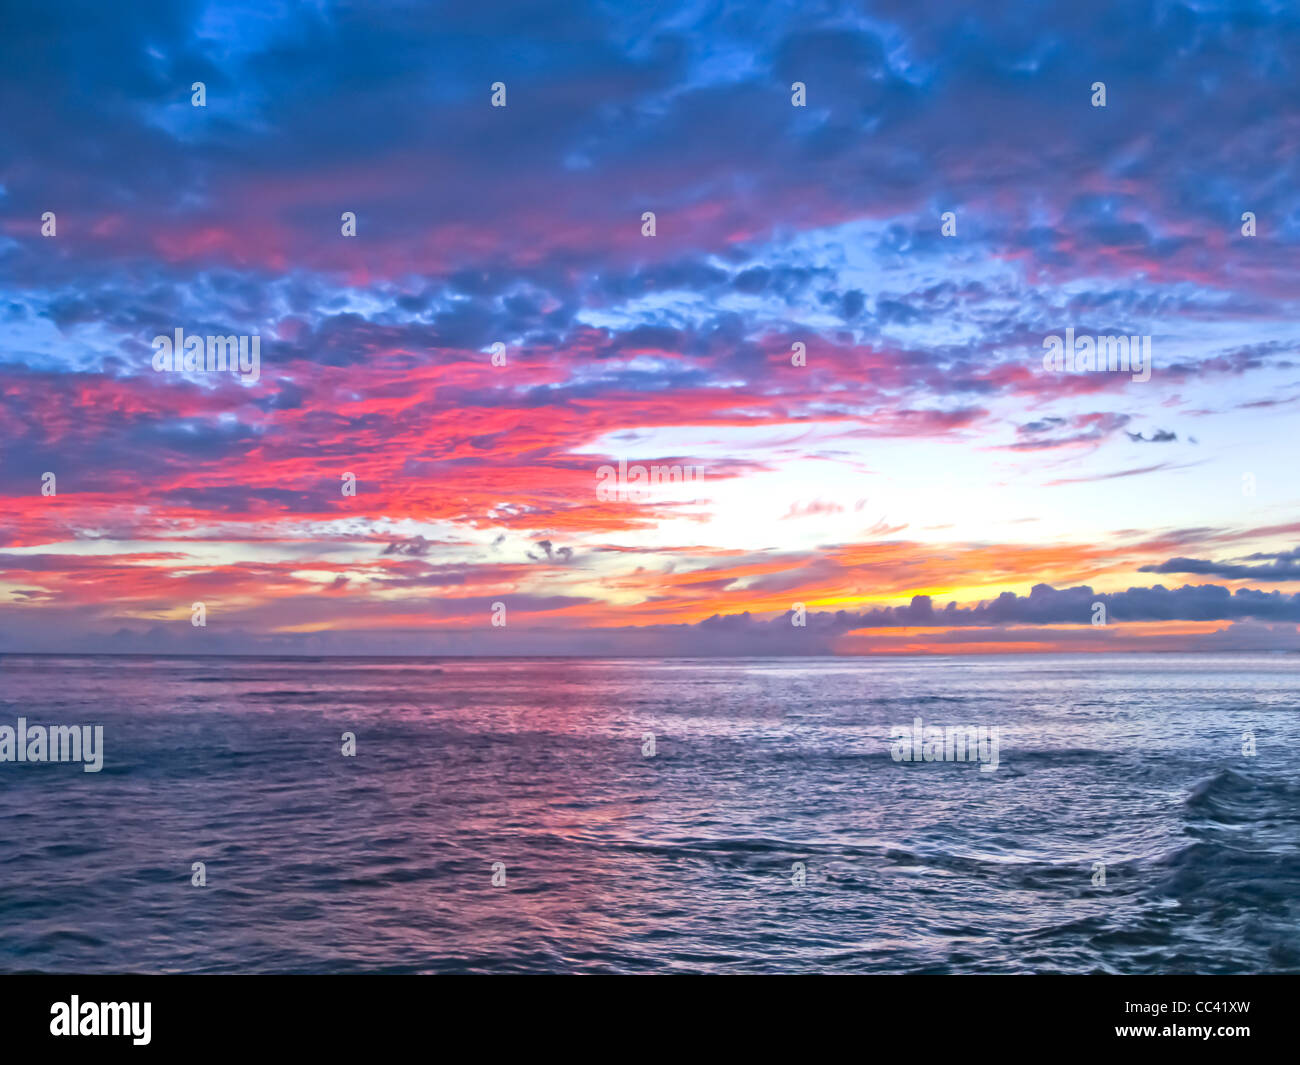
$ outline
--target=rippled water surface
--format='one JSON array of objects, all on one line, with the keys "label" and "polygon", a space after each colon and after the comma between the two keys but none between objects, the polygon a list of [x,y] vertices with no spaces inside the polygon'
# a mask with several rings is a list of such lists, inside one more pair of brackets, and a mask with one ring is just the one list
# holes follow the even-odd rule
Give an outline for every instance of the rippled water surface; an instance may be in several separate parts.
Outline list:
[{"label": "rippled water surface", "polygon": [[[0,763],[0,970],[259,972],[454,971],[1260,972],[1300,970],[1300,659],[1284,656],[1161,655],[802,660],[491,660],[0,657],[0,724],[104,724],[105,769],[89,775],[76,765]],[[893,761],[889,731],[920,716],[926,724],[998,727],[1001,766]],[[207,887],[190,886],[193,862],[206,862]],[[340,755],[342,733],[356,733],[357,757]],[[492,863],[505,863],[506,884],[492,886]],[[805,863],[807,885],[792,884],[793,863]],[[1244,732],[1254,733],[1257,756],[1242,755]],[[1106,885],[1094,885],[1094,862],[1106,864]],[[644,733],[654,734],[655,755],[642,755]]]}]

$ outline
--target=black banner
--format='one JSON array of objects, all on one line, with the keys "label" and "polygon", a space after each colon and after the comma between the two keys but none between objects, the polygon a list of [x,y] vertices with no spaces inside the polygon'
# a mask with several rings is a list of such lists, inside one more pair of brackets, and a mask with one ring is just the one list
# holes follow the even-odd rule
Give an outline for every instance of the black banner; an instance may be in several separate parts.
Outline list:
[{"label": "black banner", "polygon": [[98,1052],[111,1043],[128,1052],[275,1050],[338,1052],[398,1048],[435,1038],[444,1047],[466,1043],[489,1054],[523,1043],[568,1052],[586,1045],[733,1050],[775,1037],[808,1049],[887,1035],[920,1045],[1059,1046],[1073,1050],[1137,1048],[1183,1054],[1197,1046],[1229,1054],[1235,1049],[1281,1050],[1295,1035],[1295,977],[1124,977],[872,976],[817,983],[788,977],[752,978],[723,990],[703,991],[695,981],[636,978],[621,983],[599,978],[564,985],[548,980],[391,976],[19,976],[0,977],[0,1018],[8,1050]]}]

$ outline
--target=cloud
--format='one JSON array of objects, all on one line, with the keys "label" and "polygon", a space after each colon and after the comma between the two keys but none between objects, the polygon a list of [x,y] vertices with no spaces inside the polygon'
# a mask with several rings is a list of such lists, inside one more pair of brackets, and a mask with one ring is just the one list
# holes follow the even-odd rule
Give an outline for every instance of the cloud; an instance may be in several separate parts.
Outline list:
[{"label": "cloud", "polygon": [[539,540],[536,545],[540,550],[536,552],[531,550],[527,552],[528,557],[536,561],[551,561],[566,563],[573,559],[573,550],[565,545],[556,549],[550,540]]},{"label": "cloud", "polygon": [[[1291,581],[1300,580],[1300,547],[1291,551],[1268,555],[1264,554],[1252,554],[1237,562],[1222,562],[1182,557],[1176,557],[1158,564],[1140,566],[1140,571],[1166,574],[1183,573],[1237,580],[1242,579],[1261,581]],[[1246,563],[1263,559],[1269,560],[1261,565],[1251,565]]]},{"label": "cloud", "polygon": [[[390,629],[418,648],[437,625],[436,647],[471,648],[491,596],[520,605],[498,647],[758,651],[792,638],[766,622],[795,596],[854,606],[942,588],[970,610],[989,587],[1127,580],[1143,564],[1235,580],[1293,580],[1292,560],[1220,563],[1166,556],[1224,550],[1201,536],[1203,487],[1174,462],[1127,465],[1112,450],[1177,438],[1131,428],[1193,417],[1215,463],[1293,401],[1300,173],[1293,118],[1300,23],[1290,9],[1125,5],[975,11],[960,3],[875,5],[869,18],[832,7],[647,7],[573,3],[391,4],[215,9],[192,2],[14,11],[0,40],[0,110],[7,116],[0,170],[0,529],[10,638],[104,647],[134,646],[193,595],[219,602],[247,636],[207,634],[213,647],[346,646],[321,626],[382,649]],[[637,447],[709,469],[699,498],[628,507],[595,498],[594,470]],[[852,544],[822,543],[843,499],[878,498],[879,477],[920,484],[960,452],[967,469],[941,516],[889,512]],[[1041,337],[1068,325],[1090,334],[1153,335],[1153,380],[1041,372]],[[261,336],[261,381],[152,373],[151,338],[176,329]],[[990,522],[1050,538],[1053,516],[1097,511],[1080,503],[1105,491],[1116,526],[1148,524],[1138,488],[1167,497],[1172,531],[1139,527],[1122,559],[1098,546],[1101,532],[1001,544]],[[1040,521],[1000,512],[998,489],[1042,485]],[[951,542],[887,540],[906,530],[951,529]],[[488,72],[505,72],[509,107],[490,107]],[[1096,78],[1112,86],[1105,112],[1086,102]],[[1178,618],[1216,601],[1178,591]],[[529,604],[550,628],[515,636]],[[58,210],[58,237],[40,236],[41,212]],[[863,478],[837,497],[830,470]],[[807,83],[809,107],[790,106],[793,80]],[[207,83],[208,107],[190,107],[192,81]],[[1242,211],[1258,213],[1257,237],[1239,235]],[[641,211],[657,212],[657,236],[641,236]],[[342,211],[356,212],[357,237],[339,232]],[[959,220],[955,240],[937,225],[946,209]],[[340,495],[343,472],[356,474],[357,495]],[[460,598],[430,607],[429,589]]]},{"label": "cloud", "polygon": [[421,535],[417,535],[407,540],[390,542],[381,554],[385,555],[398,555],[417,558],[425,556],[436,545]]},{"label": "cloud", "polygon": [[1168,463],[1161,463],[1148,466],[1132,468],[1093,475],[1068,478],[1060,478],[1047,482],[1047,486],[1053,486],[1111,480],[1136,476],[1157,472],[1189,468],[1199,464],[1195,463],[1180,464]]}]

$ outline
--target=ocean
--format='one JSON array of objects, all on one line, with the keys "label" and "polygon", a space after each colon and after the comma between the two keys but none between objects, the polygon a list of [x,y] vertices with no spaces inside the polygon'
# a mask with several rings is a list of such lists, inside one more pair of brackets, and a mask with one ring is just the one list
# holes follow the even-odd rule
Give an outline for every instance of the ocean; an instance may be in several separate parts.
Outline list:
[{"label": "ocean", "polygon": [[[0,971],[218,973],[504,972],[1237,973],[1300,971],[1300,656],[1171,654],[783,659],[350,659],[0,656],[0,726],[103,725],[103,769],[91,773],[75,762],[0,762]],[[918,717],[926,727],[974,726],[998,737],[997,762],[896,760],[895,730],[910,734]]]}]

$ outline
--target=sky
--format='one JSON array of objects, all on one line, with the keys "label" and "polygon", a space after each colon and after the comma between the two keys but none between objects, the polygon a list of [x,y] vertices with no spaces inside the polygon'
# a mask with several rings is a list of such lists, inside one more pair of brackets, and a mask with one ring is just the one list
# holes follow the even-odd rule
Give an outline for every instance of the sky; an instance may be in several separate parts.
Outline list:
[{"label": "sky", "polygon": [[[1300,9],[1285,3],[491,3],[123,3],[8,6],[0,55],[0,652],[685,655],[1300,650],[1300,494],[1295,471],[1300,317]],[[156,338],[258,337],[259,373],[155,368]],[[1150,375],[1044,364],[1047,343],[1070,337],[1150,337]],[[643,492],[603,492],[602,470],[682,466],[692,477]]]}]

